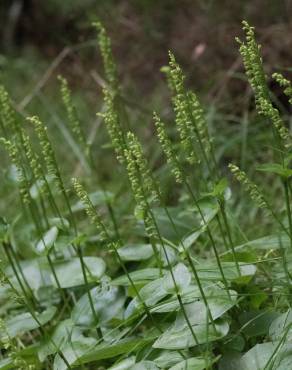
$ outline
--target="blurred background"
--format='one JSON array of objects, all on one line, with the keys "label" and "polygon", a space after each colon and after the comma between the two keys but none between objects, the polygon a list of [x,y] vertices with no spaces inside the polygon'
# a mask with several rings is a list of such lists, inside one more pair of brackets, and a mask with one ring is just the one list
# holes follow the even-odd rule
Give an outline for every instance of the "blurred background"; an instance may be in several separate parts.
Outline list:
[{"label": "blurred background", "polygon": [[0,58],[1,78],[20,104],[42,78],[48,67],[52,67],[42,86],[49,84],[56,74],[61,73],[70,79],[72,88],[95,90],[98,77],[101,73],[100,61],[95,40],[95,32],[90,25],[97,17],[104,23],[112,39],[114,53],[118,62],[121,78],[128,89],[133,91],[133,96],[144,97],[152,96],[164,83],[160,67],[167,63],[167,51],[172,50],[186,71],[189,84],[198,92],[204,95],[204,99],[226,105],[226,98],[243,100],[246,86],[240,83],[241,62],[234,37],[241,34],[241,22],[244,18],[256,27],[258,38],[263,45],[263,53],[267,70],[274,69],[284,69],[291,66],[292,28],[292,0],[254,0],[250,1],[210,0],[108,0],[104,1],[90,0],[1,0],[0,9]]},{"label": "blurred background", "polygon": [[[120,180],[114,179],[121,174],[112,172],[113,153],[106,145],[108,138],[100,120],[96,118],[96,113],[102,109],[103,71],[94,28],[91,23],[97,19],[102,21],[112,40],[113,50],[127,102],[131,126],[142,137],[153,167],[161,168],[161,155],[153,131],[152,112],[155,108],[167,122],[174,119],[164,75],[159,69],[168,62],[168,50],[174,52],[187,77],[187,83],[200,97],[206,112],[210,129],[215,139],[218,158],[224,169],[230,160],[241,165],[251,176],[258,176],[254,171],[255,166],[263,160],[268,162],[272,152],[268,144],[271,137],[271,130],[267,130],[266,122],[254,112],[253,96],[245,76],[235,37],[242,37],[241,22],[243,18],[256,28],[257,39],[262,45],[262,53],[266,70],[269,75],[275,71],[281,71],[287,78],[292,79],[292,0],[286,0],[129,0],[0,0],[0,80],[10,93],[17,111],[20,115],[39,114],[49,127],[59,154],[64,160],[62,169],[69,176],[80,172],[78,150],[66,127],[66,116],[60,102],[59,84],[57,78],[60,73],[67,78],[72,92],[79,116],[94,147],[94,152],[100,176],[107,181],[106,187],[116,188]],[[269,79],[269,84],[284,117],[289,117],[289,105],[285,97],[273,81]],[[249,204],[242,201],[238,214],[244,214]],[[7,188],[11,189],[7,173],[3,173]],[[164,185],[172,186],[169,178],[163,176]],[[278,183],[268,184],[274,188],[276,195]]]}]

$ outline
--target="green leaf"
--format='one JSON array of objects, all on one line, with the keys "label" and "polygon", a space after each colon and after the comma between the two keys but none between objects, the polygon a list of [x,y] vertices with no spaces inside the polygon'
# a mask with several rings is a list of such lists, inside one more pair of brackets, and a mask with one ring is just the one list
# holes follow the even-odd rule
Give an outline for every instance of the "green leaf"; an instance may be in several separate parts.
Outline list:
[{"label": "green leaf", "polygon": [[222,178],[215,186],[211,194],[212,195],[216,197],[218,197],[223,196],[226,189],[228,185],[227,179],[226,178]]},{"label": "green leaf", "polygon": [[[195,340],[188,326],[177,326],[176,322],[172,327],[167,330],[157,339],[153,345],[154,348],[172,349],[184,349],[195,346],[197,345]],[[215,324],[215,329],[212,324],[206,325],[205,323],[196,325],[192,325],[193,331],[199,344],[201,344],[214,341],[226,336],[229,330],[229,325],[227,321],[219,319]]]},{"label": "green leaf", "polygon": [[196,206],[193,211],[196,211],[200,226],[205,226],[209,224],[214,218],[218,212],[219,211],[219,207],[218,203],[215,199],[209,198],[204,198],[199,200],[199,205],[200,209],[204,216],[204,220],[203,220],[201,215]]},{"label": "green leaf", "polygon": [[[155,254],[151,245],[152,244],[133,244],[118,248],[118,252],[122,260],[127,261],[135,261],[146,260],[150,258]],[[162,245],[156,245],[158,252],[161,257],[164,266],[168,265],[165,255],[164,250],[165,249],[169,262],[172,263],[175,261],[176,257],[175,251],[169,246],[165,245],[163,250]]]},{"label": "green leaf", "polygon": [[[96,287],[90,290],[91,295],[94,308],[100,324],[104,324],[114,318],[118,318],[122,319],[124,303],[126,298],[123,290],[115,286],[110,286],[108,281],[102,281],[101,287]],[[86,292],[77,302],[74,307],[71,313],[71,318],[75,324],[85,326],[83,327],[88,327],[94,324],[94,316],[91,309],[89,298]]]},{"label": "green leaf", "polygon": [[[65,347],[72,337],[76,337],[76,327],[74,332],[74,323],[69,319],[62,321],[57,325],[50,338],[45,340],[40,347],[38,352],[38,356],[41,362],[45,360],[47,356],[57,353],[61,349]],[[78,332],[80,335],[80,330]]]},{"label": "green leaf", "polygon": [[121,361],[115,365],[114,365],[107,370],[128,370],[131,366],[135,364],[136,359],[135,356],[132,356],[126,359]]},{"label": "green leaf", "polygon": [[[71,258],[70,260],[63,262],[55,262],[54,265],[57,277],[61,287],[66,288],[77,286],[85,284],[80,259],[78,258]],[[88,282],[93,282],[97,281],[101,278],[104,273],[106,268],[105,263],[101,258],[95,257],[83,257],[84,263],[86,267],[86,273]],[[53,284],[57,287],[57,284],[52,275]]]},{"label": "green leaf", "polygon": [[[70,248],[72,252],[73,247],[72,246],[73,244],[77,245],[76,240],[77,238],[71,235],[59,235],[54,245],[54,250],[63,254],[67,253],[66,249]],[[81,235],[80,238],[82,237]]]},{"label": "green leaf", "polygon": [[146,336],[144,338],[138,337],[133,337],[121,340],[117,342],[113,343],[106,343],[98,345],[94,347],[89,350],[80,358],[78,363],[83,364],[104,359],[113,358],[120,355],[125,353],[129,354],[133,351],[138,351],[146,345],[152,342],[156,337]]},{"label": "green leaf", "polygon": [[[180,307],[178,300],[176,295],[174,294],[168,299],[158,303],[156,305],[149,310],[154,313],[173,312],[179,309]],[[182,301],[184,304],[189,303],[196,301],[201,298],[200,292],[198,287],[194,285],[189,285],[191,286],[186,287],[181,295]],[[203,284],[203,289],[207,288],[207,286]]]},{"label": "green leaf", "polygon": [[241,354],[233,351],[231,352],[224,353],[223,357],[220,359],[219,364],[219,370],[240,370],[239,367],[239,363],[241,358]]},{"label": "green leaf", "polygon": [[227,336],[225,341],[224,339],[224,352],[225,354],[229,352],[229,351],[234,353],[235,352],[241,352],[244,350],[245,346],[245,340],[243,336],[237,333],[236,334],[236,335],[229,334],[231,335],[228,338]]},{"label": "green leaf", "polygon": [[[235,280],[239,281],[239,279],[243,280],[244,277],[247,283],[254,274],[255,274],[256,270],[256,266],[251,264],[239,263],[241,275],[241,277],[238,276],[237,269],[234,262],[222,262],[221,265],[224,271],[224,275],[228,282],[230,280]],[[222,276],[217,264],[215,263],[210,264],[208,263],[201,263],[196,267],[200,280],[213,281],[217,281],[222,279]]]},{"label": "green leaf", "polygon": [[154,361],[160,368],[168,368],[180,362],[185,358],[187,357],[187,353],[185,352],[182,353],[182,351],[176,351],[162,350],[160,354]]},{"label": "green leaf", "polygon": [[[206,297],[208,301],[209,308],[211,312],[213,319],[216,319],[220,317],[231,308],[236,304],[237,298],[237,293],[230,290],[231,300],[229,297],[225,289],[221,285],[217,284],[213,284],[208,286],[203,286],[204,292]],[[206,322],[207,312],[206,308],[201,296],[198,288],[193,289],[192,285],[190,292],[186,289],[182,295],[182,300],[185,305],[186,309],[189,313],[189,317],[192,324],[198,324],[203,321]],[[173,298],[167,302],[164,302],[151,310],[151,312],[161,313],[164,312],[169,312],[178,310],[180,306],[176,296],[173,296]]]},{"label": "green leaf", "polygon": [[268,295],[263,289],[256,285],[253,285],[248,287],[248,291],[250,295],[250,305],[252,309],[259,309],[260,306],[269,298]]},{"label": "green leaf", "polygon": [[[198,214],[197,208],[184,209],[181,207],[168,207],[168,211],[175,226],[175,230],[168,216],[163,208],[155,208],[152,210],[159,229],[161,234],[167,239],[178,243],[182,237],[186,234],[190,232],[193,225],[197,225],[196,230],[201,226],[201,218]],[[218,211],[218,208],[214,202],[202,200],[199,200],[201,209],[204,214],[206,222],[210,221]]]},{"label": "green leaf", "polygon": [[[237,300],[237,292],[229,290],[231,298],[229,298],[228,294],[224,289],[217,286],[212,286],[210,287],[204,290],[204,291],[213,320],[220,318],[223,314],[229,310],[236,304]],[[206,307],[202,299],[200,301],[196,301],[192,303],[185,305],[185,309],[190,322],[193,325],[198,324],[205,323],[208,318]],[[180,326],[186,326],[185,317],[180,313],[177,318],[176,324]]]},{"label": "green leaf", "polygon": [[[32,290],[37,291],[41,287],[45,286],[46,288],[53,283],[52,282],[50,276],[50,271],[48,263],[46,258],[40,257],[35,259],[20,261],[20,265],[23,273],[29,285]],[[12,269],[10,265],[5,271],[10,280],[13,284],[14,288],[21,292],[21,289]]]},{"label": "green leaf", "polygon": [[238,363],[237,369],[240,370],[286,370],[290,369],[292,361],[292,343],[290,342],[285,343],[275,342],[268,342],[266,343],[258,344],[241,357]]},{"label": "green leaf", "polygon": [[68,230],[70,228],[70,224],[68,220],[66,218],[52,217],[51,219],[50,217],[48,221],[51,227],[56,226],[58,229],[63,230]]},{"label": "green leaf", "polygon": [[[145,285],[139,292],[140,297],[146,305],[150,307],[154,305],[168,295],[173,293],[175,290],[171,272],[167,272],[163,277],[153,281]],[[181,293],[190,285],[191,280],[191,276],[186,266],[180,263],[173,268],[173,274],[176,284],[178,288]],[[136,296],[130,303],[127,308],[125,312],[125,317],[127,318],[131,315],[135,313],[139,309],[143,309],[142,303],[140,301]]]},{"label": "green leaf", "polygon": [[255,346],[245,354],[242,356],[239,362],[239,370],[264,370],[266,365],[274,351],[276,347],[276,344],[270,342],[266,343],[258,344]]},{"label": "green leaf", "polygon": [[[202,219],[201,215],[199,215],[198,220],[199,226],[187,232],[182,238],[183,246],[179,245],[180,252],[183,252],[184,248],[187,249],[191,247],[197,240],[206,230],[206,228],[210,222],[214,219],[219,210],[219,207],[216,201],[214,204],[214,199],[207,198],[199,200],[199,205],[204,217],[204,222]],[[193,210],[194,212],[198,212],[196,206]]]},{"label": "green leaf", "polygon": [[28,331],[34,330],[40,326],[45,324],[51,320],[57,311],[56,307],[52,306],[41,313],[34,312],[37,320],[28,312],[17,315],[4,321],[3,325],[5,329],[5,333],[3,330],[0,334],[2,339],[8,335],[11,339],[19,335],[23,334]]},{"label": "green leaf", "polygon": [[[145,269],[141,269],[130,273],[129,274],[131,278],[134,282],[136,284],[144,284],[156,279],[160,277],[160,270],[157,268],[149,268]],[[123,275],[119,277],[113,280],[112,280],[111,284],[114,285],[128,286],[131,285],[127,276],[128,275]]]},{"label": "green leaf", "polygon": [[153,255],[153,249],[151,245],[152,244],[132,244],[120,248],[119,247],[118,252],[122,260],[127,261],[135,261],[146,260],[152,257]]},{"label": "green leaf", "polygon": [[58,236],[58,232],[59,232],[58,228],[55,226],[54,226],[49,229],[37,243],[36,246],[36,251],[39,255],[48,254],[53,246]]},{"label": "green leaf", "polygon": [[239,321],[242,326],[241,331],[244,334],[249,337],[253,337],[265,335],[269,333],[269,329],[271,324],[275,319],[279,317],[279,313],[272,311],[266,311],[250,311],[241,313],[238,318]]},{"label": "green leaf", "polygon": [[178,263],[172,270],[172,275],[170,271],[163,277],[161,282],[162,286],[162,288],[168,293],[166,294],[173,293],[177,287],[180,293],[181,293],[190,285],[191,281],[191,275],[187,267],[182,263]]},{"label": "green leaf", "polygon": [[43,189],[45,182],[44,180],[38,180],[34,183],[33,183],[29,190],[30,195],[32,199],[36,199],[40,198],[41,194],[41,190]]},{"label": "green leaf", "polygon": [[[96,345],[96,339],[82,336],[76,340],[71,342],[67,342],[65,346],[62,349],[62,353],[65,358],[70,365],[74,365],[75,363],[79,363],[79,359],[92,348]],[[53,370],[67,370],[68,367],[58,353],[55,357],[54,361]]]},{"label": "green leaf", "polygon": [[260,171],[277,174],[284,178],[288,178],[292,176],[292,170],[279,164],[275,163],[272,163],[268,164],[264,164],[257,167],[257,170]]},{"label": "green leaf", "polygon": [[14,360],[11,358],[5,358],[1,360],[0,361],[0,370],[5,370],[12,369],[14,368],[15,370]]},{"label": "green leaf", "polygon": [[284,313],[276,318],[275,319],[271,324],[269,330],[269,334],[272,339],[276,341],[277,340],[281,340],[281,339],[287,330],[288,330],[287,336],[287,340],[292,340],[292,310],[290,309]]},{"label": "green leaf", "polygon": [[160,369],[156,366],[155,362],[149,361],[142,361],[140,362],[135,364],[128,369],[131,370],[158,370]]},{"label": "green leaf", "polygon": [[207,358],[197,357],[192,357],[177,364],[169,369],[170,370],[202,370],[207,368],[209,369],[213,363],[217,361],[219,359],[217,358],[212,360]]},{"label": "green leaf", "polygon": [[[253,248],[260,250],[264,250],[277,249],[282,248],[280,247],[286,248],[290,246],[290,239],[288,235],[284,233],[279,233],[279,235],[269,235],[258,239],[252,240],[240,245],[235,247],[236,251],[250,247]],[[223,255],[228,253],[226,251]]]},{"label": "green leaf", "polygon": [[70,365],[75,363],[82,355],[92,348],[97,344],[97,340],[95,338],[84,336],[83,332],[84,328],[79,327],[74,324],[70,319],[63,321],[56,327],[51,339],[44,341],[38,353],[39,357],[42,361],[49,355],[57,353],[55,357],[54,364],[54,369],[63,370],[67,370],[67,366],[61,357],[57,352],[61,351],[63,356],[65,357],[67,361]]},{"label": "green leaf", "polygon": [[192,231],[184,236],[182,240],[183,247],[180,243],[179,247],[179,251],[182,253],[184,250],[185,249],[189,249],[197,240],[200,236],[201,235],[205,232],[206,228],[205,225],[194,231]]}]

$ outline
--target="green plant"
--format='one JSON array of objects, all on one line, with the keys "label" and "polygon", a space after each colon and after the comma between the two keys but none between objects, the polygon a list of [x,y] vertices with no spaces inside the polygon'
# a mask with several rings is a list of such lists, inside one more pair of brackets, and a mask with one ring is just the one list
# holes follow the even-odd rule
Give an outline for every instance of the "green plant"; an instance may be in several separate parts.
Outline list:
[{"label": "green plant", "polygon": [[[118,161],[115,165],[119,174],[121,196],[106,190],[102,177],[95,174],[98,169],[91,144],[87,139],[66,79],[61,78],[61,96],[68,119],[68,126],[80,154],[86,184],[74,177],[70,183],[62,173],[62,163],[56,153],[47,128],[37,116],[24,119],[16,113],[4,88],[0,90],[1,143],[8,154],[17,177],[20,199],[14,219],[0,218],[1,265],[1,331],[0,335],[1,349],[0,369],[120,369],[193,369],[224,369],[257,370],[288,369],[291,363],[291,282],[292,250],[291,180],[291,134],[271,98],[253,28],[244,21],[245,41],[239,41],[247,77],[254,91],[258,113],[270,122],[274,137],[273,148],[274,162],[260,165],[257,170],[278,177],[282,188],[283,208],[276,207],[270,194],[257,185],[235,164],[229,164],[230,171],[250,196],[261,217],[270,218],[274,232],[254,240],[248,240],[232,216],[233,199],[225,169],[219,164],[214,143],[203,108],[197,96],[185,87],[185,77],[173,54],[169,53],[169,65],[164,68],[172,98],[177,136],[170,136],[168,124],[154,112],[154,119],[158,140],[173,179],[173,186],[178,196],[171,204],[163,186],[160,169],[149,161],[137,136],[130,130],[129,117],[123,90],[119,83],[109,39],[102,25],[97,22],[98,39],[105,68],[104,109],[99,115],[104,121]],[[282,75],[276,74],[275,78],[291,97],[291,84]],[[99,186],[95,193],[88,193],[86,187]],[[134,202],[128,201],[130,188]]]}]

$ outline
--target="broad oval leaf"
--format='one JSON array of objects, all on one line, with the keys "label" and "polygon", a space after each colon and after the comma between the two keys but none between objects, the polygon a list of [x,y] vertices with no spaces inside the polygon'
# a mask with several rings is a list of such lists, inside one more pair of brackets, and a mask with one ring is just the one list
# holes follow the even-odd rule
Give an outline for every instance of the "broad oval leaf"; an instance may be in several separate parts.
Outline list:
[{"label": "broad oval leaf", "polygon": [[58,228],[55,226],[54,226],[49,229],[37,243],[36,246],[36,252],[41,255],[44,254],[48,254],[53,246],[57,238],[58,234]]},{"label": "broad oval leaf", "polygon": [[131,370],[159,370],[159,369],[155,363],[156,362],[150,361],[142,361],[140,362],[135,364],[128,369]]},{"label": "broad oval leaf", "polygon": [[89,349],[79,359],[78,364],[84,364],[104,359],[113,358],[122,354],[126,353],[130,353],[133,351],[138,351],[146,345],[152,342],[157,337],[145,336],[144,338],[138,337],[132,337],[124,339],[111,343],[100,344]]},{"label": "broad oval leaf", "polygon": [[256,345],[241,357],[241,358],[238,362],[238,369],[241,370],[286,370],[290,369],[292,361],[292,343],[290,342],[285,343],[285,342],[278,341],[274,342],[270,342],[258,344]]},{"label": "broad oval leaf", "polygon": [[[114,318],[122,318],[123,314],[123,310],[125,299],[126,299],[124,291],[122,289],[115,286],[111,286],[108,281],[102,281],[102,285],[99,287],[95,287],[89,291],[99,324],[105,324],[110,320]],[[75,324],[84,326],[88,327],[94,323],[94,315],[92,311],[89,299],[88,293],[85,293],[77,302],[73,309],[71,313],[71,318]]]},{"label": "broad oval leaf", "polygon": [[[150,258],[154,255],[154,251],[151,244],[133,244],[118,248],[118,252],[122,260],[127,261],[139,261],[146,260]],[[167,245],[165,245],[163,249],[161,245],[156,245],[157,249],[162,261],[163,261],[163,266],[168,266],[168,260],[172,264],[176,259],[176,254],[173,248],[172,248]],[[166,259],[165,252],[167,256]]]},{"label": "broad oval leaf", "polygon": [[[129,273],[130,277],[134,282],[136,284],[144,284],[156,279],[160,277],[160,269],[156,268],[145,268],[147,269],[142,269],[132,272]],[[123,275],[119,277],[113,280],[112,280],[111,284],[114,285],[130,286],[131,284],[127,276],[128,275]]]},{"label": "broad oval leaf", "polygon": [[255,345],[255,346],[242,356],[240,360],[239,361],[239,369],[242,370],[264,370],[275,349],[276,345],[270,342],[266,343],[264,343]]},{"label": "broad oval leaf", "polygon": [[[75,365],[73,364],[78,363],[79,359],[92,348],[96,345],[96,339],[83,336],[77,340],[72,342],[68,341],[62,349],[62,353],[65,358],[70,365]],[[64,361],[58,353],[55,357],[53,368],[55,370],[66,370],[69,368]]]},{"label": "broad oval leaf", "polygon": [[40,347],[38,352],[38,356],[41,362],[43,362],[46,358],[48,356],[55,353],[60,349],[65,346],[71,337],[74,325],[72,321],[70,319],[66,319],[68,320],[61,321],[54,330],[50,338],[45,340]]},{"label": "broad oval leaf", "polygon": [[[175,291],[174,284],[175,282],[181,294],[190,284],[191,280],[191,276],[187,268],[184,264],[180,263],[174,267],[172,274],[168,271],[164,276],[145,285],[139,292],[140,297],[146,305],[150,307],[154,305],[168,295]],[[142,304],[137,296],[130,303],[127,308],[125,312],[125,317],[127,318],[138,310],[143,308]]]},{"label": "broad oval leaf", "polygon": [[287,336],[286,340],[292,340],[292,311],[290,308],[289,310],[278,317],[272,322],[269,329],[269,333],[270,337],[274,340],[281,340],[281,339],[285,334]]},{"label": "broad oval leaf", "polygon": [[154,361],[160,368],[168,368],[175,365],[183,360],[187,357],[187,352],[185,351],[176,351],[162,350],[160,354]]},{"label": "broad oval leaf", "polygon": [[177,364],[169,369],[170,370],[203,370],[207,368],[208,369],[211,367],[214,362],[218,360],[218,358],[212,360],[207,358],[199,357],[192,357]]},{"label": "broad oval leaf", "polygon": [[[46,257],[39,257],[34,259],[28,260],[20,261],[20,265],[24,276],[29,285],[32,290],[37,290],[41,287],[47,287],[52,284],[51,282],[49,266]],[[4,271],[10,279],[13,284],[14,288],[21,292],[19,284],[10,266]]]},{"label": "broad oval leaf", "polygon": [[261,311],[246,311],[239,315],[238,319],[241,326],[241,331],[245,336],[250,337],[260,336],[269,334],[269,329],[271,334],[271,330],[268,328],[271,328],[271,323],[275,322],[275,319],[279,318],[279,313],[272,311],[265,310]]},{"label": "broad oval leaf", "polygon": [[108,370],[128,370],[131,366],[135,364],[136,360],[136,357],[134,356],[133,356],[126,358],[127,359],[121,361],[117,364],[109,368]]},{"label": "broad oval leaf", "polygon": [[[239,263],[239,265],[241,276],[238,274],[236,266],[234,262],[220,262],[224,272],[224,276],[227,281],[234,280],[244,282],[242,281],[248,282],[256,272],[256,266],[251,264]],[[200,280],[215,281],[222,280],[222,275],[219,268],[217,263],[203,263],[196,266],[197,270]]]},{"label": "broad oval leaf", "polygon": [[[237,298],[237,292],[229,290],[230,298],[229,296],[224,288],[219,284],[212,284],[210,285],[203,285],[203,287],[213,319],[217,319],[236,304]],[[207,311],[198,287],[196,286],[191,286],[185,290],[181,297],[183,302],[189,313],[192,323],[199,322],[202,318],[205,322]],[[164,312],[172,312],[180,309],[180,305],[175,295],[167,301],[157,305],[151,309],[151,312],[161,313]]]},{"label": "broad oval leaf", "polygon": [[[68,288],[76,286],[84,285],[85,283],[82,269],[81,262],[79,258],[73,258],[69,260],[64,262],[56,262],[54,265],[56,274],[61,288]],[[88,282],[92,282],[97,281],[102,277],[104,273],[106,268],[105,263],[101,258],[95,257],[83,257]],[[53,283],[57,288],[57,284],[52,274]]]},{"label": "broad oval leaf", "polygon": [[5,333],[3,330],[0,334],[2,338],[8,335],[11,339],[26,332],[36,329],[41,326],[45,324],[52,319],[55,314],[57,310],[55,306],[52,306],[41,313],[34,312],[35,319],[32,314],[28,312],[15,316],[4,321],[3,325],[5,328]]},{"label": "broad oval leaf", "polygon": [[[238,251],[250,247],[254,249],[263,250],[278,249],[282,248],[286,248],[290,246],[290,239],[288,235],[284,233],[279,233],[279,235],[273,235],[275,234],[269,235],[264,237],[249,241],[245,243],[235,247],[235,250]],[[224,255],[231,252],[226,252],[221,255]]]},{"label": "broad oval leaf", "polygon": [[133,261],[146,260],[153,256],[153,250],[151,244],[131,244],[125,246],[118,249],[119,256],[120,256],[122,260],[127,261]]},{"label": "broad oval leaf", "polygon": [[162,280],[162,285],[164,289],[165,289],[167,293],[171,293],[175,291],[177,286],[180,293],[181,293],[190,285],[191,281],[191,275],[188,269],[183,263],[178,263],[173,269],[173,274],[170,273],[172,272],[168,272],[164,278]]},{"label": "broad oval leaf", "polygon": [[66,218],[60,217],[53,217],[48,219],[50,226],[55,226],[59,229],[64,230],[66,230],[70,228],[70,224],[68,220]]},{"label": "broad oval leaf", "polygon": [[[201,344],[217,340],[227,335],[229,331],[229,325],[227,321],[219,319],[215,323],[215,329],[212,324],[206,325],[205,323],[197,325],[192,325],[193,334],[188,326],[182,328],[178,328],[174,325],[163,333],[155,342],[153,345],[154,348],[173,349],[171,350],[185,349],[196,346],[197,344]],[[194,332],[195,338],[193,335]]]}]

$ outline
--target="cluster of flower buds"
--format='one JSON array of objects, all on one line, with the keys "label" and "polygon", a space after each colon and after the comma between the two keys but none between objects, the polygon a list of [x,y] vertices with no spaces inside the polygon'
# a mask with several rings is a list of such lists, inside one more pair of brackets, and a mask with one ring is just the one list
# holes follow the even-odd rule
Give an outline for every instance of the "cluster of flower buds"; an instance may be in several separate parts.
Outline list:
[{"label": "cluster of flower buds", "polygon": [[234,177],[244,188],[250,196],[253,201],[257,204],[259,208],[266,208],[267,204],[265,200],[263,195],[256,184],[253,183],[247,176],[245,172],[239,169],[239,167],[233,164],[229,164],[229,168]]}]

